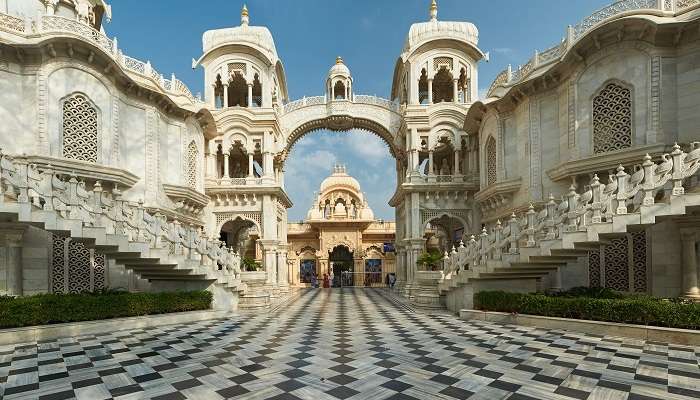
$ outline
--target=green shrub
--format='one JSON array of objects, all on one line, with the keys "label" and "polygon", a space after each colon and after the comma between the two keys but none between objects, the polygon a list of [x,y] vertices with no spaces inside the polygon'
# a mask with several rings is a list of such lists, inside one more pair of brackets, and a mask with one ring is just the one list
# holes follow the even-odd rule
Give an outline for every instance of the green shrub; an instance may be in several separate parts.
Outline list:
[{"label": "green shrub", "polygon": [[125,317],[210,309],[213,298],[211,293],[206,291],[148,293],[132,293],[114,290],[106,290],[102,292],[74,294],[44,294],[0,300],[0,328],[4,328],[107,319]]},{"label": "green shrub", "polygon": [[581,297],[605,299],[616,299],[631,296],[627,294],[620,293],[608,288],[594,287],[575,287],[565,291],[553,292],[547,292],[547,296],[564,297]]},{"label": "green shrub", "polygon": [[645,325],[690,329],[700,329],[700,304],[671,301],[645,296],[623,296],[611,298],[549,296],[542,294],[529,294],[511,293],[499,291],[485,291],[474,294],[474,308],[482,310],[567,318]]},{"label": "green shrub", "polygon": [[244,257],[241,261],[241,263],[245,271],[251,272],[260,270],[262,268],[261,264],[257,262],[253,259],[248,257]]}]

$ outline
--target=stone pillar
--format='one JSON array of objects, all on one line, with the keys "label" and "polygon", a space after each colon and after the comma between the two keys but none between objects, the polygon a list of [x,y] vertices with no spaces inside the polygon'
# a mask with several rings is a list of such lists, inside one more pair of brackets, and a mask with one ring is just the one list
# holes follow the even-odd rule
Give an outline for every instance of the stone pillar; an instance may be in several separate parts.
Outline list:
[{"label": "stone pillar", "polygon": [[700,298],[700,289],[698,280],[697,245],[698,236],[697,232],[683,229],[681,231],[682,253],[682,284],[683,296],[691,298]]},{"label": "stone pillar", "polygon": [[248,107],[253,107],[253,98],[252,91],[253,85],[252,83],[248,83],[247,88],[248,89],[247,93]]},{"label": "stone pillar", "polygon": [[213,84],[211,86],[209,98],[209,102],[210,108],[215,109],[216,107],[216,86],[217,85]]},{"label": "stone pillar", "polygon": [[458,79],[453,79],[453,101],[454,103],[458,103],[459,102],[458,93],[459,89],[458,84]]},{"label": "stone pillar", "polygon": [[253,178],[254,176],[254,155],[252,151],[248,153],[248,176],[249,178]]},{"label": "stone pillar", "polygon": [[433,79],[431,78],[429,79],[428,80],[428,102],[429,104],[433,104]]},{"label": "stone pillar", "polygon": [[429,150],[429,154],[428,171],[428,175],[434,175],[434,169],[433,150]]},{"label": "stone pillar", "polygon": [[22,242],[24,229],[4,229],[0,231],[0,294],[4,294],[16,296],[21,296],[23,292]]},{"label": "stone pillar", "polygon": [[280,245],[277,252],[278,260],[277,264],[278,266],[278,271],[277,282],[280,287],[285,291],[288,289],[290,281],[289,272],[289,267],[287,261],[287,245]]},{"label": "stone pillar", "polygon": [[224,179],[228,179],[230,178],[229,169],[229,163],[230,151],[231,150],[227,149],[223,151],[224,165],[224,172],[223,177]]},{"label": "stone pillar", "polygon": [[229,107],[228,87],[229,87],[228,83],[224,84],[223,85],[223,103],[222,108],[226,108]]},{"label": "stone pillar", "polygon": [[353,261],[354,265],[353,272],[355,272],[354,277],[354,284],[359,287],[363,287],[366,279],[364,272],[364,266],[362,258],[354,258]]},{"label": "stone pillar", "polygon": [[460,173],[460,150],[455,150],[454,153],[454,170],[453,175],[459,175]]}]

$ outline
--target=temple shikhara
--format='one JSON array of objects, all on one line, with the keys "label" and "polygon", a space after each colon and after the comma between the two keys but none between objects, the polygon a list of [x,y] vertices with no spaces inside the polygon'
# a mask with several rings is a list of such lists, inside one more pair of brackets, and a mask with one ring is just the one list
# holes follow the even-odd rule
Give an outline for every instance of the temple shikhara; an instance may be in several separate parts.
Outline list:
[{"label": "temple shikhara", "polygon": [[[664,297],[700,298],[700,213],[700,112],[700,2],[695,0],[620,0],[571,26],[561,26],[562,39],[548,48],[536,51],[519,66],[505,64],[493,82],[479,82],[479,66],[490,57],[480,46],[476,25],[439,15],[437,1],[425,2],[425,20],[413,23],[396,55],[391,90],[385,98],[357,93],[351,59],[329,59],[327,76],[302,77],[318,81],[319,92],[296,99],[289,98],[285,69],[269,28],[255,25],[255,9],[243,6],[232,27],[203,31],[201,52],[190,63],[203,77],[196,90],[149,62],[134,58],[104,28],[120,12],[102,0],[0,0],[0,295],[18,296],[45,293],[74,293],[120,287],[136,293],[203,289],[213,293],[215,309],[263,309],[284,301],[299,288],[333,273],[333,286],[381,286],[395,278],[394,290],[414,308],[471,309],[475,292],[492,289],[514,292],[556,291],[583,286]],[[338,164],[321,184],[303,222],[290,222],[285,165],[293,145],[310,132],[365,130],[378,135],[395,161],[397,183],[389,204],[396,210],[392,221],[378,220],[352,171]],[[182,54],[182,64],[188,67],[190,55]]]}]

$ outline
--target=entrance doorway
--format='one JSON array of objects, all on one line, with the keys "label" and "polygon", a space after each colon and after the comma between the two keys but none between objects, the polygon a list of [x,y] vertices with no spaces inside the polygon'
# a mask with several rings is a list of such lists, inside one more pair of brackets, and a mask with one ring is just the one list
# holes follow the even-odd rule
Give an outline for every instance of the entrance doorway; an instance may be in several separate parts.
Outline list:
[{"label": "entrance doorway", "polygon": [[353,254],[347,246],[339,245],[334,248],[330,254],[329,259],[334,277],[332,284],[335,287],[350,286],[354,286],[354,273]]}]

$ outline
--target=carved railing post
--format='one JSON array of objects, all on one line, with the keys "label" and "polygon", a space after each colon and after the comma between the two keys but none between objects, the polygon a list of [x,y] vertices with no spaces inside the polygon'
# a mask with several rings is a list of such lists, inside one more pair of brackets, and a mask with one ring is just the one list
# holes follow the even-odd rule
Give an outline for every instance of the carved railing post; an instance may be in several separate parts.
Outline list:
[{"label": "carved railing post", "polygon": [[485,226],[482,230],[480,237],[480,249],[479,253],[480,257],[480,264],[485,265],[487,261],[488,243],[488,234],[486,229]]},{"label": "carved railing post", "polygon": [[514,212],[513,212],[509,221],[510,232],[509,243],[509,254],[517,254],[518,252],[519,227],[519,224],[516,216]]},{"label": "carved railing post", "polygon": [[578,217],[576,213],[576,210],[578,206],[578,195],[576,192],[576,188],[574,184],[572,184],[569,189],[567,196],[568,211],[567,216],[567,220],[568,224],[567,227],[567,231],[572,232],[577,231],[578,227]]},{"label": "carved railing post", "polygon": [[592,219],[591,221],[593,224],[602,223],[602,209],[603,205],[601,201],[602,197],[602,186],[599,178],[597,174],[595,174],[590,185],[592,194],[592,203],[591,207],[592,211]]},{"label": "carved railing post", "polygon": [[72,172],[68,181],[68,193],[67,200],[68,198],[69,216],[70,219],[80,219],[79,208],[79,201],[77,192],[78,188],[78,181],[76,176],[74,172]]},{"label": "carved railing post", "polygon": [[494,260],[501,260],[502,252],[501,248],[502,232],[503,228],[500,219],[496,221],[496,225],[493,231],[494,235],[494,245],[493,252],[492,256]]},{"label": "carved railing post", "polygon": [[617,196],[618,203],[615,213],[619,215],[623,215],[627,214],[627,209],[626,196],[627,186],[629,175],[625,171],[623,166],[619,165],[617,169],[617,175],[616,173],[618,187]]},{"label": "carved railing post", "polygon": [[95,221],[95,225],[101,227],[104,225],[103,218],[103,201],[102,197],[103,193],[103,189],[99,180],[94,183],[92,194],[92,203]]},{"label": "carved railing post", "polygon": [[557,208],[557,205],[554,199],[554,196],[550,193],[548,202],[546,206],[547,212],[547,224],[546,222],[547,229],[546,240],[553,240],[557,238],[555,216]]},{"label": "carved railing post", "polygon": [[654,193],[655,179],[656,179],[654,171],[656,165],[651,161],[651,156],[647,153],[644,158],[643,162],[642,167],[644,171],[644,178],[642,188],[644,195],[642,202],[642,206],[649,206],[654,204]]},{"label": "carved railing post", "polygon": [[682,185],[684,177],[682,165],[683,165],[683,156],[684,154],[681,150],[679,145],[675,143],[673,150],[670,155],[671,155],[673,162],[673,173],[671,179],[673,183],[672,194],[674,196],[679,196],[684,194],[684,189]]},{"label": "carved railing post", "polygon": [[526,214],[527,220],[527,242],[526,247],[536,247],[535,227],[536,229],[536,214],[534,208],[534,204],[530,203],[528,210]]},{"label": "carved railing post", "polygon": [[28,192],[27,175],[28,163],[22,159],[16,159],[14,164],[18,167],[17,176],[17,180],[15,183],[15,185],[18,190],[18,194],[17,201],[20,203],[29,203],[29,197]]}]

